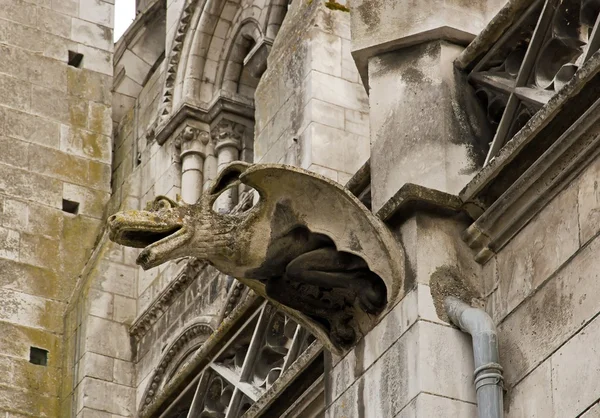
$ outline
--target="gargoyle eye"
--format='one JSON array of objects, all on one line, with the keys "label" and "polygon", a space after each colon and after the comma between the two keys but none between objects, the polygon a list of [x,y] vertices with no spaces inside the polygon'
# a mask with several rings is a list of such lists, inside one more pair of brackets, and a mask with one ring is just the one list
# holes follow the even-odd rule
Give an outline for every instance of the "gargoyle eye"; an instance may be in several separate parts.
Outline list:
[{"label": "gargoyle eye", "polygon": [[171,209],[172,207],[171,203],[169,200],[165,199],[157,199],[155,203],[155,210],[161,211]]}]

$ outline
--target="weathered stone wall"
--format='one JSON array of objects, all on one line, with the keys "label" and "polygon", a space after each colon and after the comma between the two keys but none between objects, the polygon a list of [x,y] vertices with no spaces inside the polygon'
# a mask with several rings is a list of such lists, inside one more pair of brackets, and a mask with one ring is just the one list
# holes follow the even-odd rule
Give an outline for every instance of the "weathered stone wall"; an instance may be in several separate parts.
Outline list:
[{"label": "weathered stone wall", "polygon": [[501,363],[504,368],[508,391],[505,406],[507,417],[535,417],[596,416],[593,408],[583,415],[579,415],[598,402],[600,397],[596,385],[589,383],[598,381],[600,375],[597,352],[600,323],[596,317],[600,311],[600,294],[597,290],[600,267],[598,256],[600,224],[598,216],[599,200],[597,181],[600,170],[600,160],[596,160],[546,207],[484,267],[488,311],[498,325]]},{"label": "weathered stone wall", "polygon": [[369,137],[368,100],[350,53],[350,16],[344,6],[327,8],[323,1],[297,1],[293,3],[275,42],[268,60],[268,69],[262,77],[256,92],[255,162],[276,162],[296,165],[317,172],[341,183],[345,183],[369,157]]},{"label": "weathered stone wall", "polygon": [[[482,269],[474,262],[469,250],[461,241],[460,232],[464,225],[460,219],[418,213],[408,218],[388,223],[406,249],[407,267],[404,282],[405,295],[360,343],[342,359],[332,356],[326,370],[327,378],[326,393],[327,417],[476,417],[475,393],[472,377],[474,369],[470,337],[445,322],[441,303],[445,292],[474,297],[478,295],[477,280]],[[467,277],[470,284],[464,288],[455,286],[451,278]]]},{"label": "weathered stone wall", "polygon": [[[78,277],[90,255],[101,226],[104,208],[110,194],[112,49],[113,5],[111,1],[71,0],[51,1],[3,0],[0,4],[0,154],[0,416],[49,417],[66,416],[59,412],[60,404],[61,373],[68,364],[64,363],[63,316]],[[30,347],[48,350],[48,365],[44,366],[30,363]],[[63,199],[79,203],[77,215],[63,211]],[[80,63],[69,62],[75,53],[84,54]]]}]

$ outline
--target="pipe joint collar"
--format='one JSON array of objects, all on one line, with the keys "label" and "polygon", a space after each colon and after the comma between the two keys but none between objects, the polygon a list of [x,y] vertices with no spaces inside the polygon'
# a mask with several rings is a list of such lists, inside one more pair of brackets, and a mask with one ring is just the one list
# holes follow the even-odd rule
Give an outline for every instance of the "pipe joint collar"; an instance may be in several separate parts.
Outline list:
[{"label": "pipe joint collar", "polygon": [[503,369],[500,364],[492,362],[483,365],[475,369],[474,376],[475,376],[474,380],[476,391],[477,391],[482,387],[488,385],[493,385],[503,387],[503,381],[504,381],[502,373]]}]

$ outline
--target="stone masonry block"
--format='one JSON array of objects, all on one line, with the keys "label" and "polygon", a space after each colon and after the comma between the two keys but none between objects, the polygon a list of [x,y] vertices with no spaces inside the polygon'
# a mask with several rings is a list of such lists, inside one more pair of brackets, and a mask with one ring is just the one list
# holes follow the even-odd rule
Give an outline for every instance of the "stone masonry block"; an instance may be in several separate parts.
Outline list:
[{"label": "stone masonry block", "polygon": [[368,109],[368,102],[364,89],[361,85],[347,81],[347,80],[317,71],[311,71],[304,81],[303,90],[307,102],[309,98],[314,98],[336,105],[346,108],[356,110],[364,110]]},{"label": "stone masonry block", "polygon": [[0,163],[10,165],[21,168],[26,168],[28,164],[28,153],[29,143],[12,138],[0,136],[0,147],[3,151],[0,154]]},{"label": "stone masonry block", "polygon": [[51,0],[52,9],[62,14],[73,16],[78,16],[79,6],[79,0]]},{"label": "stone masonry block", "polygon": [[478,418],[477,407],[475,404],[465,402],[424,393],[421,393],[395,417],[398,418]]},{"label": "stone masonry block", "polygon": [[89,377],[112,382],[113,376],[114,359],[110,357],[105,356],[91,352],[85,352],[79,362],[79,366],[78,370],[79,374],[78,378],[78,382],[82,382],[84,378]]},{"label": "stone masonry block", "polygon": [[59,147],[59,124],[48,120],[6,108],[0,106],[0,135],[23,140],[30,142],[55,148]]},{"label": "stone masonry block", "polygon": [[27,204],[23,202],[6,198],[3,203],[2,210],[0,213],[0,224],[9,228],[20,231],[26,231],[28,223],[29,208]]},{"label": "stone masonry block", "polygon": [[114,295],[114,311],[113,320],[117,322],[126,324],[131,326],[136,316],[136,300],[132,298],[128,298],[120,295]]},{"label": "stone masonry block", "polygon": [[[502,249],[496,257],[496,263],[498,283],[498,290],[493,297],[493,318],[499,322],[547,279],[579,249],[579,231],[577,211],[578,200],[577,187],[570,186],[549,203],[519,234]],[[552,229],[547,227],[553,225]]]},{"label": "stone masonry block", "polygon": [[17,231],[0,227],[0,257],[3,258],[13,260],[18,260],[19,256],[19,251],[20,235]]},{"label": "stone masonry block", "polygon": [[598,382],[600,378],[600,349],[597,344],[600,339],[600,319],[596,318],[572,338],[551,357],[552,371],[552,398],[554,406],[555,417],[578,416],[590,406],[598,401],[599,395],[597,386],[590,382]]},{"label": "stone masonry block", "polygon": [[81,406],[108,412],[126,417],[132,417],[135,411],[134,399],[135,401],[135,393],[134,389],[129,387],[91,378],[84,378],[81,389],[83,393]]},{"label": "stone masonry block", "polygon": [[0,257],[0,270],[3,274],[0,278],[0,286],[4,288],[23,292],[35,296],[58,300],[65,300],[69,295],[71,290],[70,286],[65,285],[56,273],[46,268],[43,268],[6,259]]},{"label": "stone masonry block", "polygon": [[[109,76],[113,76],[113,58],[112,53],[106,51],[80,44],[79,43],[77,47],[78,52],[83,54],[84,56],[82,64],[82,68],[104,74]],[[91,0],[94,1],[102,1],[100,0]]]},{"label": "stone masonry block", "polygon": [[73,155],[97,160],[108,163],[110,162],[111,158],[110,137],[83,129],[66,125],[61,125],[60,150]]},{"label": "stone masonry block", "polygon": [[362,166],[369,157],[369,142],[368,138],[356,135],[343,130],[330,127],[316,123],[311,123],[307,129],[311,129],[311,163],[339,171],[348,172],[355,172]]},{"label": "stone masonry block", "polygon": [[0,191],[8,196],[29,200],[55,207],[61,207],[62,184],[59,180],[29,172],[16,169],[16,168],[0,164]]},{"label": "stone masonry block", "polygon": [[[342,405],[353,403],[346,398],[356,389],[357,403],[363,410],[364,417],[369,418],[395,416],[416,396],[422,391],[471,403],[475,402],[475,392],[472,379],[473,363],[469,337],[456,329],[419,320],[395,343],[339,398],[331,406],[334,412]],[[448,362],[447,358],[454,358],[454,362]]]},{"label": "stone masonry block", "polygon": [[28,222],[27,233],[42,235],[49,238],[59,238],[63,230],[64,220],[62,211],[58,209],[32,203],[29,203],[27,208],[28,216]]},{"label": "stone masonry block", "polygon": [[3,93],[0,99],[0,105],[5,106],[22,111],[27,111],[30,109],[31,99],[31,85],[27,82],[8,76],[0,74],[0,89]]},{"label": "stone masonry block", "polygon": [[104,207],[109,197],[108,193],[95,190],[74,184],[64,183],[63,188],[63,197],[69,200],[79,202],[79,213],[88,216],[98,219],[102,218]]},{"label": "stone masonry block", "polygon": [[104,319],[92,316],[88,316],[86,320],[85,350],[111,357],[127,361],[131,360],[131,344],[127,325],[125,325]]},{"label": "stone masonry block", "polygon": [[578,201],[580,236],[581,234],[581,245],[587,242],[597,234],[600,230],[600,190],[598,190],[598,179],[600,175],[600,159],[596,158],[580,175],[576,182],[579,186]]},{"label": "stone masonry block", "polygon": [[59,179],[64,181],[68,181],[80,184],[86,184],[88,175],[88,164],[86,160],[51,148],[39,147],[31,147],[29,151],[29,169],[34,172]]},{"label": "stone masonry block", "polygon": [[135,379],[134,366],[132,362],[115,359],[114,362],[114,371],[113,369],[114,382],[123,385],[133,387]]},{"label": "stone masonry block", "polygon": [[596,239],[583,249],[549,281],[542,286],[538,291],[514,310],[498,327],[501,363],[504,368],[505,380],[508,387],[515,385],[530,371],[556,350],[584,324],[592,319],[600,309],[600,269],[597,255],[600,250],[600,240]]},{"label": "stone masonry block", "polygon": [[338,36],[323,32],[318,28],[314,28],[310,30],[308,35],[311,39],[310,46],[310,64],[313,70],[317,71],[337,77],[342,77],[342,39]]},{"label": "stone masonry block", "polygon": [[552,387],[551,362],[548,360],[543,363],[517,385],[508,392],[504,400],[506,414],[506,418],[549,418],[554,416],[552,401]]},{"label": "stone masonry block", "polygon": [[88,46],[104,50],[109,52],[113,50],[113,36],[112,31],[109,27],[100,25],[76,18],[73,18],[71,31],[69,35],[73,40]]},{"label": "stone masonry block", "polygon": [[5,289],[0,289],[0,320],[28,327],[33,327],[45,330],[59,334],[62,330],[62,313],[64,309],[64,304],[46,299],[29,295],[22,293]]},{"label": "stone masonry block", "polygon": [[112,119],[111,110],[110,106],[98,103],[92,103],[89,103],[88,128],[90,131],[110,137],[112,133]]},{"label": "stone masonry block", "polygon": [[49,8],[39,9],[37,24],[37,28],[42,31],[47,32],[60,37],[67,38],[71,38],[71,25],[72,19],[71,17],[54,11]]},{"label": "stone masonry block", "polygon": [[92,285],[92,287],[123,296],[132,298],[136,297],[135,292],[137,273],[138,268],[112,262],[102,261],[97,267],[97,273],[98,275]]},{"label": "stone masonry block", "polygon": [[113,318],[114,307],[113,294],[96,289],[90,289],[89,294],[88,301],[89,305],[88,312],[92,315],[102,318],[109,319]]},{"label": "stone masonry block", "polygon": [[22,0],[0,0],[0,18],[16,22],[24,25],[35,26],[38,14],[38,8],[33,5]]},{"label": "stone masonry block", "polygon": [[44,237],[39,235],[22,233],[21,235],[21,239],[19,251],[19,261],[31,265],[49,269],[59,273],[60,270],[60,261],[57,255],[59,252],[59,240]]},{"label": "stone masonry block", "polygon": [[79,0],[79,18],[111,28],[114,26],[113,14],[114,9],[113,5],[102,0]]}]

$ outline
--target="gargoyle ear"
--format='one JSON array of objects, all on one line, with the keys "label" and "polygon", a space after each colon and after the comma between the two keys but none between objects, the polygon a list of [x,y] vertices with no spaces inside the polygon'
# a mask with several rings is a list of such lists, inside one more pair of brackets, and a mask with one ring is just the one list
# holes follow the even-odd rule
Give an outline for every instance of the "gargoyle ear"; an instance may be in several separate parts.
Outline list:
[{"label": "gargoyle ear", "polygon": [[208,191],[212,195],[219,194],[225,190],[236,185],[240,183],[240,177],[251,165],[244,162],[238,161],[230,164],[224,167],[212,184]]}]

